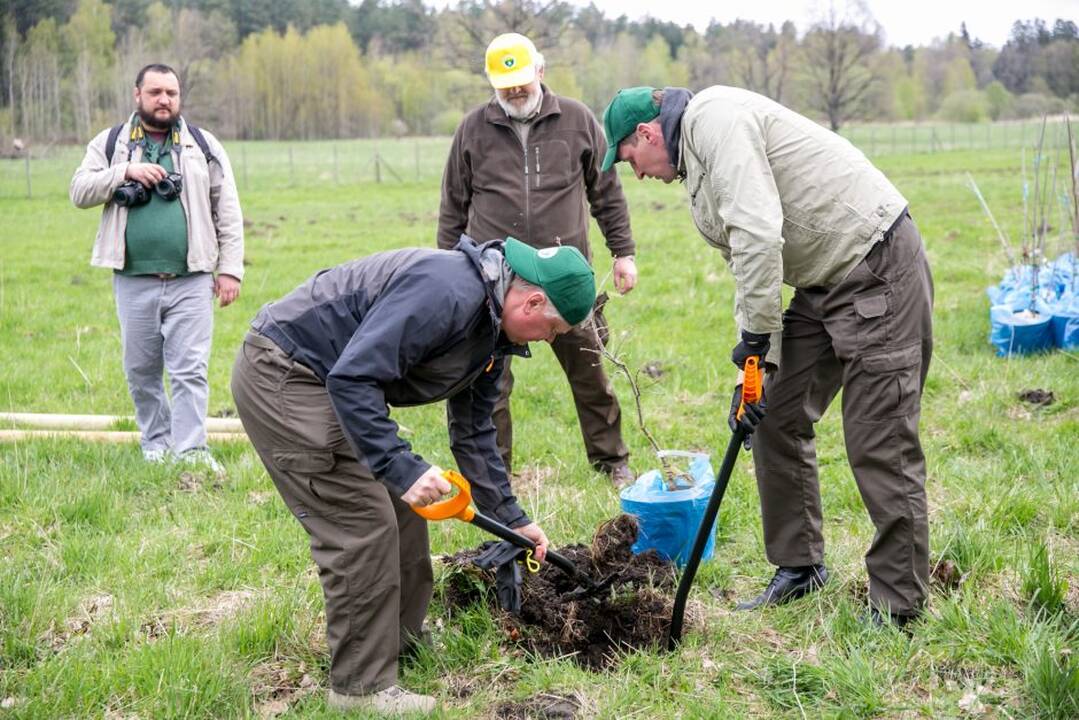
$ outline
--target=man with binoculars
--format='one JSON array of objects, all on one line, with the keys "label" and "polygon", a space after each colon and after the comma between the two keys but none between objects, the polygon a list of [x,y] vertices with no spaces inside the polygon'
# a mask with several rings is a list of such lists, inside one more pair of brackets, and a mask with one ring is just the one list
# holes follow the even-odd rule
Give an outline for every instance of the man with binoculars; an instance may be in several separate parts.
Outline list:
[{"label": "man with binoculars", "polygon": [[[134,404],[144,458],[155,463],[175,458],[217,470],[221,469],[206,447],[205,419],[208,405],[207,372],[213,325],[213,297],[218,297],[222,308],[238,298],[243,271],[243,221],[235,183],[226,151],[213,135],[187,123],[181,115],[181,89],[178,74],[167,65],[150,64],[138,72],[134,89],[135,111],[126,122],[101,132],[91,141],[70,185],[70,199],[79,209],[104,205],[90,264],[114,270],[113,285],[121,331],[124,370]],[[164,391],[163,374],[167,370],[170,379],[171,405]]]}]

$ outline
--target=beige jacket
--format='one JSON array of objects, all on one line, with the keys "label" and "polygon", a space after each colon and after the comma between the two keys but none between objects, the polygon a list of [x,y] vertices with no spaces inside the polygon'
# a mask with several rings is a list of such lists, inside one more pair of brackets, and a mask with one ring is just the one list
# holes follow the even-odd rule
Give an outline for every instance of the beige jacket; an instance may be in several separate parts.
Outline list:
[{"label": "beige jacket", "polygon": [[[244,241],[243,221],[236,187],[228,157],[219,141],[209,132],[202,130],[211,151],[218,162],[209,163],[183,122],[179,149],[173,149],[174,166],[184,176],[180,200],[186,215],[188,230],[188,250],[187,263],[189,271],[224,273],[242,280]],[[69,190],[70,199],[77,208],[89,208],[105,203],[92,254],[91,265],[122,270],[124,264],[127,209],[110,202],[114,190],[123,183],[128,163],[141,161],[143,147],[137,144],[129,158],[130,119],[121,129],[116,143],[111,166],[107,165],[105,155],[108,129],[102,131],[89,143],[83,160],[72,179]]]},{"label": "beige jacket", "polygon": [[863,153],[835,133],[761,95],[739,88],[713,86],[692,97],[682,117],[681,163],[695,224],[706,241],[721,251],[736,279],[735,319],[741,329],[760,334],[772,333],[772,347],[767,360],[778,365],[782,321],[781,282],[799,288],[835,285],[855,267],[907,207],[907,201]]}]

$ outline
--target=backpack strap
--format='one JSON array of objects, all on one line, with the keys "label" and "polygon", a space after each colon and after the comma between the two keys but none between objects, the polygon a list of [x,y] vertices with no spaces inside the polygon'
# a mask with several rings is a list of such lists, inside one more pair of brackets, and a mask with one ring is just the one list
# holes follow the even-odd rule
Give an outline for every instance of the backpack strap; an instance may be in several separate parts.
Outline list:
[{"label": "backpack strap", "polygon": [[190,123],[186,123],[187,128],[204,154],[208,165],[212,162],[218,162],[216,157],[214,156],[202,131],[196,126]]},{"label": "backpack strap", "polygon": [[107,137],[105,152],[106,161],[108,166],[111,166],[117,140],[124,123],[121,123],[111,128]]}]

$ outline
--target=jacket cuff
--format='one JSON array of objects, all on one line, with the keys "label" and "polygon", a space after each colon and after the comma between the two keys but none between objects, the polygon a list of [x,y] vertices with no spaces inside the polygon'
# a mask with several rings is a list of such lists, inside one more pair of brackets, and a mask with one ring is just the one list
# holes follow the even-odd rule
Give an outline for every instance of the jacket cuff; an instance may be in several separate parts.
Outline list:
[{"label": "jacket cuff", "polygon": [[383,474],[383,481],[392,488],[396,488],[398,496],[403,495],[419,477],[429,470],[432,466],[417,455],[409,452],[402,452],[391,460]]},{"label": "jacket cuff", "polygon": [[511,505],[504,506],[494,513],[498,521],[512,529],[521,527],[531,523],[530,519],[516,503],[509,504]]}]

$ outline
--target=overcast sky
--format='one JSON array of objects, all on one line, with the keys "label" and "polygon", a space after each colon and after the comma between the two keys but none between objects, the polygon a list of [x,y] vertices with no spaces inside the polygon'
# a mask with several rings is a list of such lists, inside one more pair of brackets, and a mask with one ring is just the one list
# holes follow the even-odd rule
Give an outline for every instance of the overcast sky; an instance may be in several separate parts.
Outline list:
[{"label": "overcast sky", "polygon": [[[1016,2],[1001,0],[866,0],[870,13],[884,28],[887,44],[896,46],[929,44],[935,37],[944,37],[950,32],[958,32],[961,22],[965,21],[971,36],[999,48],[1006,41],[1013,23],[1020,19],[1042,18],[1051,24],[1057,17],[1079,22],[1079,0],[1023,0]],[[800,34],[806,30],[817,2],[809,0],[592,0],[607,16],[613,18],[624,14],[634,21],[648,15],[658,19],[694,25],[698,31],[704,31],[713,17],[724,24],[739,18],[778,25],[788,19],[793,20]],[[568,0],[575,5],[587,6],[589,0]],[[844,7],[842,2],[836,2],[836,8]]]}]

